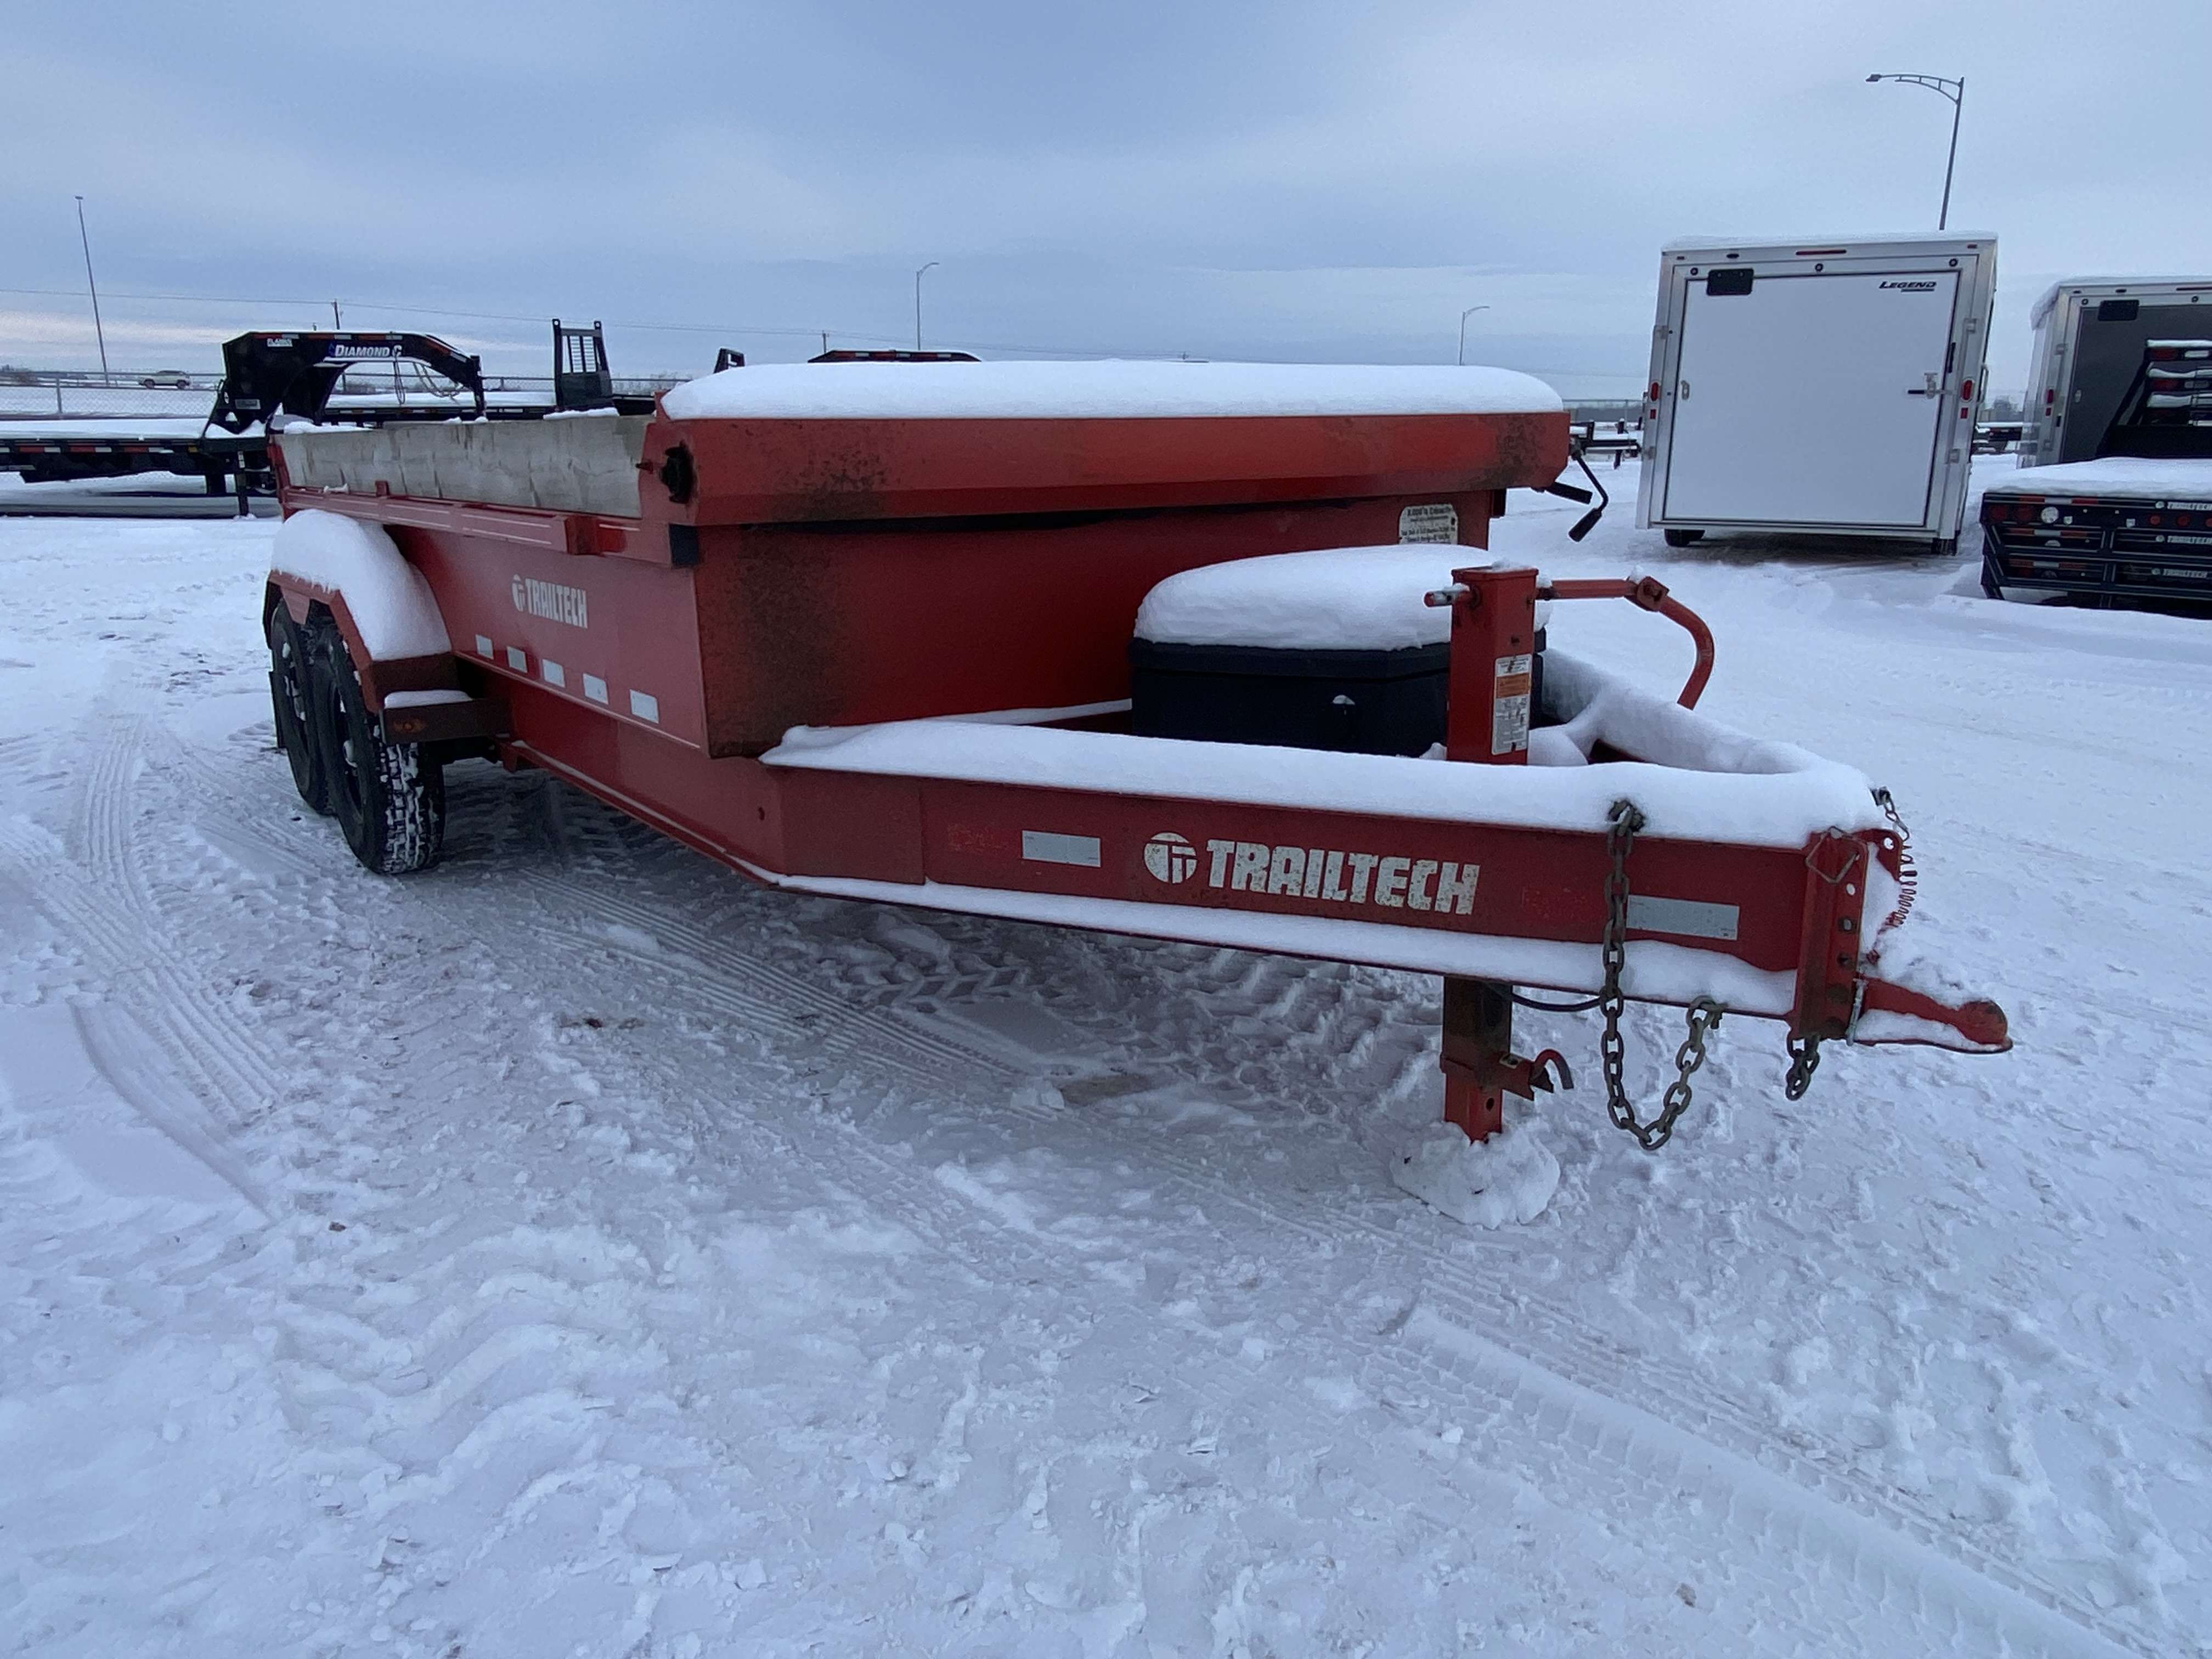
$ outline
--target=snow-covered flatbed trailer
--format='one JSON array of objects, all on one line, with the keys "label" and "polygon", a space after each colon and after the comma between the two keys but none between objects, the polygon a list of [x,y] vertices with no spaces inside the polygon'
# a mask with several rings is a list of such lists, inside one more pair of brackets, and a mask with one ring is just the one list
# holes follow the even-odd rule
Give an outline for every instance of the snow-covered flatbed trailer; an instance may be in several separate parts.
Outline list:
[{"label": "snow-covered flatbed trailer", "polygon": [[[1800,1094],[1824,1039],[2003,1049],[2005,1017],[1925,966],[1876,971],[1914,884],[1901,827],[1861,775],[1795,749],[1741,737],[1691,712],[1711,658],[1704,627],[1653,581],[1550,582],[1480,551],[1508,488],[1553,489],[1568,455],[1567,417],[1547,387],[1501,371],[1193,365],[862,365],[732,369],[665,393],[654,416],[281,434],[282,528],[265,600],[278,732],[304,797],[335,814],[364,864],[397,872],[434,857],[443,760],[473,754],[544,769],[750,877],[785,889],[1442,974],[1446,1116],[1478,1139],[1499,1128],[1503,1097],[1568,1082],[1563,1061],[1511,1053],[1510,986],[1599,995],[1607,1009],[1609,1103],[1624,1121],[1615,1020],[1625,999],[1685,1006],[1697,1034],[1722,1010],[1783,1021]],[[1131,642],[1141,604],[1195,573],[1230,587],[1234,624],[1323,602],[1334,621],[1364,609],[1449,662],[1443,757],[1140,736],[1131,729]],[[1549,650],[1528,762],[1539,600],[1622,596],[1691,628],[1700,658],[1678,705]],[[1647,1146],[1664,1141],[1673,1115],[1635,1126]]]},{"label": "snow-covered flatbed trailer", "polygon": [[263,467],[264,441],[258,433],[246,437],[213,428],[204,419],[105,416],[70,419],[0,419],[0,471],[15,471],[27,483],[123,477],[156,471],[202,477],[210,495],[222,495],[242,465],[250,470]]},{"label": "snow-covered flatbed trailer", "polygon": [[[15,471],[27,484],[156,473],[199,474],[211,496],[234,488],[243,515],[249,493],[267,489],[271,474],[264,428],[270,419],[287,416],[361,426],[453,419],[465,412],[477,420],[539,419],[557,410],[607,406],[635,411],[651,400],[616,394],[606,362],[602,325],[566,326],[554,319],[552,402],[525,401],[509,394],[487,396],[479,361],[433,336],[410,332],[342,331],[253,331],[224,343],[224,374],[206,417],[112,416],[0,420],[0,471]],[[347,393],[342,383],[348,372],[390,365],[396,377],[401,362],[416,365],[422,385],[442,388],[409,404],[403,395]]]},{"label": "snow-covered flatbed trailer", "polygon": [[[2084,406],[2100,421],[2085,450],[2093,459],[2024,467],[1984,490],[1980,511],[1984,543],[1982,586],[1989,597],[2002,598],[2008,588],[2061,592],[2106,605],[2117,600],[2212,599],[2212,338],[2149,339],[2136,350],[2133,377]],[[2077,436],[2085,428],[2078,415],[2069,431]],[[2109,368],[2110,347],[2098,353]]]}]

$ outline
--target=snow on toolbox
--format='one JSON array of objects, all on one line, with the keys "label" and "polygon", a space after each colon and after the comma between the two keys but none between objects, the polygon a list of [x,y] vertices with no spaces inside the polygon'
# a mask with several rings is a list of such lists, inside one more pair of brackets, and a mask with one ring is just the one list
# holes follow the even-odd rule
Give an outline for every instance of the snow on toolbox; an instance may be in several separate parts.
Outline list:
[{"label": "snow on toolbox", "polygon": [[1996,277],[1994,237],[1920,234],[1843,237],[1691,239],[1669,242],[1662,252],[1637,522],[1682,545],[1715,529],[1928,539],[1943,550],[1955,545],[1962,523]]},{"label": "snow on toolbox", "polygon": [[[1568,1082],[1565,1061],[1511,1053],[1510,986],[1601,994],[1612,1024],[1626,998],[1774,1018],[1788,1024],[1800,1092],[1824,1039],[2005,1048],[2003,1014],[1887,946],[1912,891],[1902,828],[1861,775],[1793,748],[1731,733],[1692,712],[1712,659],[1705,627],[1655,581],[1548,582],[1480,551],[1509,487],[1562,489],[1567,420],[1548,388],[1499,370],[1219,365],[860,364],[735,368],[669,392],[637,437],[634,511],[543,506],[570,452],[603,452],[592,416],[545,422],[466,499],[405,494],[377,459],[295,427],[278,444],[285,511],[265,602],[277,726],[303,797],[331,811],[364,863],[395,873],[434,858],[442,763],[471,754],[544,768],[750,877],[796,890],[1444,974],[1446,1115],[1477,1138],[1500,1127],[1503,1098]],[[1345,649],[1449,642],[1439,758],[1335,751],[1325,730],[1296,744],[1143,737],[1129,730],[1130,647],[1147,594],[1207,567],[1219,577],[1180,617],[1298,611],[1266,639],[1311,640],[1314,614],[1366,619]],[[1539,601],[1624,597],[1691,629],[1699,665],[1675,703],[1554,651],[1540,703],[1534,692]],[[1673,1122],[1635,1119],[1609,1042],[1608,1106],[1652,1146]]]}]

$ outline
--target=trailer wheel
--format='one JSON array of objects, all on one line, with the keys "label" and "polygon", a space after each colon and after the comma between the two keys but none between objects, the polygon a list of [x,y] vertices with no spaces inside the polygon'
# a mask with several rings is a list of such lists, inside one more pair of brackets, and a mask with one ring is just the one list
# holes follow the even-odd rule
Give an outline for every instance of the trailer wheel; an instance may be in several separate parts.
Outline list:
[{"label": "trailer wheel", "polygon": [[307,639],[281,603],[272,607],[265,627],[270,654],[270,682],[275,739],[287,758],[297,793],[303,802],[318,814],[328,815],[331,810],[323,749],[314,732],[311,708],[311,673]]},{"label": "trailer wheel", "polygon": [[1692,545],[1703,539],[1705,532],[1702,528],[1667,528],[1663,533],[1666,543],[1669,547],[1684,548]]},{"label": "trailer wheel", "polygon": [[418,744],[387,743],[382,734],[380,719],[369,710],[343,641],[333,629],[324,629],[309,653],[312,724],[322,748],[331,809],[350,849],[366,869],[392,876],[422,870],[435,861],[441,847],[445,805],[441,766]]}]

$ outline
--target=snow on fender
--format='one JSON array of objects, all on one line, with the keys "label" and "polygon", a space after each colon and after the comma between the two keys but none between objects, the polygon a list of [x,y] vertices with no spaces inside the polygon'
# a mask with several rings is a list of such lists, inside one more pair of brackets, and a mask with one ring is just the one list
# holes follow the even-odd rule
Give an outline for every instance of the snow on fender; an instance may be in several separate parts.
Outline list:
[{"label": "snow on fender", "polygon": [[385,529],[342,514],[311,508],[292,514],[279,526],[271,551],[270,576],[282,586],[287,582],[342,599],[363,647],[375,662],[449,654],[450,640],[427,580],[405,559]]},{"label": "snow on fender", "polygon": [[1395,1184],[1455,1220],[1487,1228],[1532,1221],[1544,1211],[1559,1183],[1560,1167],[1531,1122],[1510,1125],[1483,1142],[1472,1141],[1460,1128],[1449,1123],[1432,1125],[1404,1147],[1392,1170]]}]

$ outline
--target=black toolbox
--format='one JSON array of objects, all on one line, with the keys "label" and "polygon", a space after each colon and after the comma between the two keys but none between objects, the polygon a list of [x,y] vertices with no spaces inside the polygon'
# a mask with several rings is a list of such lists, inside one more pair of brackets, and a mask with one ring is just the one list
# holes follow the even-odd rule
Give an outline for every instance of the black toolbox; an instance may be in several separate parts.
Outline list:
[{"label": "black toolbox", "polygon": [[1300,649],[1231,645],[1167,643],[1136,639],[1131,643],[1133,729],[1139,735],[1375,754],[1417,756],[1444,739],[1449,660],[1449,642],[1389,649]]}]

